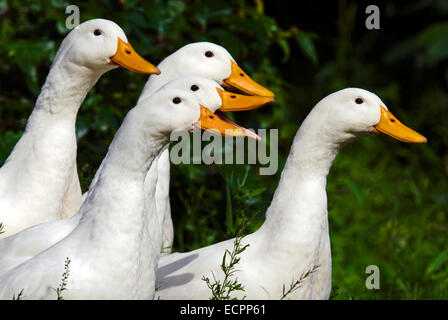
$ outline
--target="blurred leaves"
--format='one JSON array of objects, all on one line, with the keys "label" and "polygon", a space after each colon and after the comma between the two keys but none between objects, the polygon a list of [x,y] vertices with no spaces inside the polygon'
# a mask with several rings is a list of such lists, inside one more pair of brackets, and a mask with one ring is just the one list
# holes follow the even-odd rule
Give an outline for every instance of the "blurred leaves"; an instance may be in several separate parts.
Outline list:
[{"label": "blurred leaves", "polygon": [[313,41],[313,38],[316,38],[315,34],[303,32],[301,31],[295,31],[294,34],[295,39],[298,45],[305,55],[316,65],[318,61],[317,54]]},{"label": "blurred leaves", "polygon": [[415,56],[417,58],[420,65],[427,65],[431,67],[448,58],[448,22],[438,22],[432,24],[420,32],[415,36],[404,41],[396,45],[392,50],[388,56],[388,60],[392,62],[405,58],[410,54]]}]

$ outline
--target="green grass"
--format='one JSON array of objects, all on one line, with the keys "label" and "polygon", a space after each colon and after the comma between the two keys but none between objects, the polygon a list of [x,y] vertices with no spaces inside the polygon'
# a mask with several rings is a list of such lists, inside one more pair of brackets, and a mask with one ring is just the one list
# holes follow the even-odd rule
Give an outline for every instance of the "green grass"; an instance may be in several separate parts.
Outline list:
[{"label": "green grass", "polygon": [[280,299],[280,300],[284,300],[288,298],[289,295],[301,287],[301,284],[312,274],[318,270],[319,266],[313,266],[311,269],[304,273],[296,280],[293,279],[290,284],[288,289],[286,289],[286,285],[284,284],[283,283],[282,295]]},{"label": "green grass", "polygon": [[55,289],[53,288],[57,296],[57,300],[64,300],[62,293],[66,290],[68,279],[68,278],[70,274],[70,268],[69,266],[71,262],[71,260],[67,257],[64,264],[64,271],[62,275],[60,285]]},{"label": "green grass", "polygon": [[[237,300],[237,298],[232,296],[233,293],[238,291],[245,292],[244,285],[238,281],[237,273],[238,271],[236,268],[240,260],[240,255],[244,253],[249,244],[242,246],[241,242],[244,236],[238,235],[234,241],[233,249],[231,251],[227,249],[225,250],[220,267],[224,275],[223,281],[217,279],[214,273],[212,272],[213,279],[203,276],[202,279],[210,290],[211,292],[210,300]],[[238,300],[245,300],[245,295],[244,297]]]}]

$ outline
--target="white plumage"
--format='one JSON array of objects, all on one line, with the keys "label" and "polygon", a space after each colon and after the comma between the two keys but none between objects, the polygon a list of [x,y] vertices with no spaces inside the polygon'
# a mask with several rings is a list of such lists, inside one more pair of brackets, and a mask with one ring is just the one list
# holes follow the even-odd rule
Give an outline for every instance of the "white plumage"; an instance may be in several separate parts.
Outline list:
[{"label": "white plumage", "polygon": [[[350,88],[334,93],[321,100],[313,109],[302,124],[296,135],[271,204],[267,211],[265,223],[255,232],[243,238],[242,245],[249,244],[248,248],[240,255],[241,260],[236,267],[238,271],[233,275],[244,287],[246,291],[234,293],[235,298],[245,296],[249,299],[281,299],[283,292],[283,284],[287,289],[290,284],[316,267],[319,267],[305,279],[299,288],[289,295],[287,299],[328,299],[331,291],[331,254],[327,212],[326,179],[333,161],[342,146],[359,137],[367,135],[373,131],[393,135],[383,130],[384,126],[392,124],[394,133],[403,132],[393,137],[411,137],[403,140],[409,142],[426,142],[425,138],[399,123],[395,118],[393,122],[385,121],[385,106],[377,96],[365,90]],[[209,299],[212,293],[202,278],[203,276],[213,279],[213,274],[218,280],[223,281],[223,274],[220,267],[225,250],[232,250],[234,239],[226,241],[185,253],[175,253],[161,257],[157,273],[156,296],[162,299]]]}]

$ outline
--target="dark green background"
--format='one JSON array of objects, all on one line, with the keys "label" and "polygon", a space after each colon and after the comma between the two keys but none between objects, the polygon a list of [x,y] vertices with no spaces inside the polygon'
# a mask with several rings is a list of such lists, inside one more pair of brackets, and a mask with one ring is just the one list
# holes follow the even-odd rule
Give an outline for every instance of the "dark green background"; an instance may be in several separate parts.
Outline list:
[{"label": "dark green background", "polygon": [[[81,8],[81,21],[99,17],[113,20],[123,28],[135,49],[144,57],[156,64],[173,51],[190,42],[208,40],[225,46],[244,69],[255,79],[276,93],[276,102],[259,110],[231,114],[234,120],[248,128],[279,128],[280,169],[275,176],[258,176],[258,166],[234,165],[172,165],[171,186],[171,203],[175,228],[175,251],[190,250],[234,236],[243,214],[251,219],[246,232],[254,231],[262,222],[296,131],[304,117],[319,100],[331,92],[350,86],[360,87],[377,93],[399,120],[428,137],[428,145],[408,145],[384,136],[367,137],[350,145],[337,157],[328,179],[328,204],[333,257],[333,299],[448,299],[448,217],[447,213],[448,133],[448,1],[379,1],[381,30],[367,30],[365,25],[367,1],[299,1],[293,6],[291,1],[234,0],[182,1],[122,1],[71,2]],[[0,1],[0,164],[4,161],[21,134],[60,43],[68,31],[65,27],[67,1]],[[77,125],[79,147],[78,164],[83,189],[86,189],[124,115],[135,103],[146,80],[146,76],[120,69],[107,73],[90,92],[79,113]],[[371,264],[379,266],[381,273],[381,290],[365,289],[365,268]]]}]

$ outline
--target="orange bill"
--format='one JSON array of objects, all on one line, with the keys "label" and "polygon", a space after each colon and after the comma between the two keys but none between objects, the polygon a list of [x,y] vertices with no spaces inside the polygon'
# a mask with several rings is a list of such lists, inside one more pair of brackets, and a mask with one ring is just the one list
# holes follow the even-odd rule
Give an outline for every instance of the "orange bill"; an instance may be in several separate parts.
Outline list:
[{"label": "orange bill", "polygon": [[222,106],[218,109],[223,112],[236,111],[243,111],[255,109],[260,107],[267,103],[275,101],[273,97],[253,96],[248,96],[225,91],[219,88],[217,88],[218,93],[222,101]]},{"label": "orange bill", "polygon": [[275,94],[271,91],[252,80],[234,61],[231,61],[231,74],[228,78],[224,80],[224,85],[236,88],[242,91],[251,95],[254,95],[274,98]]},{"label": "orange bill", "polygon": [[392,113],[382,106],[381,106],[381,116],[380,120],[378,124],[374,126],[372,131],[375,133],[381,133],[392,137],[398,140],[409,143],[425,143],[428,141],[425,137],[401,123]]},{"label": "orange bill", "polygon": [[115,64],[128,69],[135,72],[139,73],[152,74],[160,74],[160,70],[155,66],[141,57],[132,47],[129,43],[124,42],[121,38],[118,38],[118,42],[117,49],[116,53],[110,58],[111,64]]},{"label": "orange bill", "polygon": [[208,109],[200,104],[200,117],[198,121],[195,125],[197,127],[204,130],[212,130],[217,132],[221,135],[242,137],[247,136],[255,139],[260,141],[260,137],[251,131],[244,128],[222,117],[221,115],[213,113]]}]

